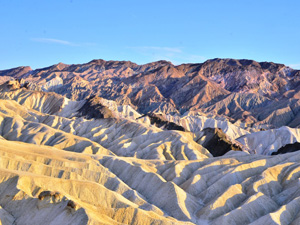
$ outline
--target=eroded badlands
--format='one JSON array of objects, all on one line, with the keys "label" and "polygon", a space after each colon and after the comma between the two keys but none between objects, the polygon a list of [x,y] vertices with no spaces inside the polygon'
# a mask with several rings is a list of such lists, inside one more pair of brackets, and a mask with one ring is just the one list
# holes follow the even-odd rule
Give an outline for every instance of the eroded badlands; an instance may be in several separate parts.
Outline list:
[{"label": "eroded badlands", "polygon": [[164,61],[139,66],[133,63],[97,60],[81,65],[70,65],[60,64],[37,70],[24,67],[0,72],[0,220],[2,224],[137,224],[216,224],[300,224],[300,153],[298,148],[300,140],[298,87],[299,72],[280,64],[255,62],[248,60],[214,59],[201,64],[189,64],[176,66]]}]

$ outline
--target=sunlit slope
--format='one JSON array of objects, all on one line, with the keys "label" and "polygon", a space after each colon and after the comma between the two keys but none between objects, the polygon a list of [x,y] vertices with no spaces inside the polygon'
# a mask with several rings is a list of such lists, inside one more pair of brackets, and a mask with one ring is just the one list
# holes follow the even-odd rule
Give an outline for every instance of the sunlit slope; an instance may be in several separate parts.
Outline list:
[{"label": "sunlit slope", "polygon": [[94,155],[68,152],[51,147],[39,146],[18,142],[2,140],[0,152],[1,183],[0,188],[0,204],[5,212],[4,220],[9,221],[12,217],[19,224],[36,224],[42,220],[46,224],[53,222],[68,224],[84,224],[88,223],[113,224],[179,224],[177,220],[199,224],[206,222],[213,224],[246,224],[250,223],[259,224],[263,223],[286,224],[299,222],[300,194],[298,186],[300,153],[292,153],[274,157],[249,155],[242,153],[238,153],[217,158],[189,161],[155,161],[132,158],[101,155]]},{"label": "sunlit slope", "polygon": [[[140,224],[140,222],[147,224],[180,224],[174,219],[165,217],[163,211],[156,206],[146,201],[144,197],[127,185],[115,175],[102,165],[90,155],[72,153],[63,151],[48,147],[38,146],[30,144],[0,140],[1,149],[0,168],[0,177],[1,181],[0,188],[1,195],[0,200],[0,204],[7,213],[7,221],[12,216],[17,224],[124,224]],[[172,198],[176,198],[176,193],[172,193]],[[178,211],[182,210],[178,206]]]},{"label": "sunlit slope", "polygon": [[[191,134],[177,131],[165,131],[153,126],[131,120],[117,118],[103,119],[94,119],[88,120],[81,118],[68,118],[47,114],[30,109],[11,100],[0,100],[0,133],[5,139],[50,146],[70,151],[99,154],[115,154],[121,156],[134,157],[148,159],[197,159],[211,157],[210,153],[200,145],[195,142]],[[43,103],[40,107],[43,108]]]}]

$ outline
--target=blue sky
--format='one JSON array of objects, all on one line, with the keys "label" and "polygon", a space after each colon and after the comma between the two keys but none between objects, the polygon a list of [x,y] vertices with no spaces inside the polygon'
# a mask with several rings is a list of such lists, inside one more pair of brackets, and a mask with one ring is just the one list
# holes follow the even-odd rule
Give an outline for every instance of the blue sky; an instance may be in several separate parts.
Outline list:
[{"label": "blue sky", "polygon": [[271,0],[214,0],[210,1],[192,0],[139,1],[135,0],[50,0],[0,0],[0,70],[20,66],[30,66],[34,68],[39,68],[62,62],[67,64],[84,63],[94,59],[117,60],[128,60],[141,64],[159,60],[168,60],[176,64],[201,62],[213,58],[220,58],[253,59],[259,61],[271,61],[285,64],[300,69],[300,1],[296,0],[285,1]]}]

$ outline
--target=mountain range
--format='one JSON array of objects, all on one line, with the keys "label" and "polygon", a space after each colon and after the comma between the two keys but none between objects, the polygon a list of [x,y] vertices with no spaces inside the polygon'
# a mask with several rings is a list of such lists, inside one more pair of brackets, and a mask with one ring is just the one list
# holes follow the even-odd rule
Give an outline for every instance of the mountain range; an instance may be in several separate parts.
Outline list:
[{"label": "mountain range", "polygon": [[300,224],[299,162],[300,158],[300,72],[282,64],[249,60],[223,59],[216,58],[203,63],[175,65],[167,61],[159,61],[141,65],[126,61],[93,60],[89,63],[68,65],[61,63],[48,67],[33,70],[29,67],[19,67],[0,71],[0,220],[2,224],[79,224]]}]

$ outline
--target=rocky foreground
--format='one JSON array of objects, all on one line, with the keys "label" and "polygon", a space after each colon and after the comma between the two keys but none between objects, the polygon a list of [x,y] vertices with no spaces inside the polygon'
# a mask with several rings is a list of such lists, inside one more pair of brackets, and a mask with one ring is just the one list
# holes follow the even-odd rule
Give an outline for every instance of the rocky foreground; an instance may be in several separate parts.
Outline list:
[{"label": "rocky foreground", "polygon": [[176,66],[164,61],[142,65],[126,62],[96,60],[80,65],[59,64],[34,71],[25,66],[0,72],[0,220],[2,224],[249,224],[300,224],[300,154],[299,150],[300,136],[300,126],[298,88],[299,72],[283,65],[271,63],[259,63],[249,60],[216,59],[200,64],[188,64]]}]

